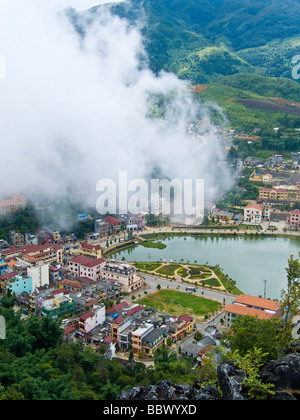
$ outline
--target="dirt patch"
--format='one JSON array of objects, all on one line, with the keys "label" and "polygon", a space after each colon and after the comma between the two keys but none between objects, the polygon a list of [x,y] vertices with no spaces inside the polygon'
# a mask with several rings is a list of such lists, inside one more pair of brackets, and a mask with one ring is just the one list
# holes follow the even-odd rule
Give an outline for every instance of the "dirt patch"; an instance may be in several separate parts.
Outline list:
[{"label": "dirt patch", "polygon": [[300,117],[300,107],[293,105],[285,104],[281,104],[274,100],[274,99],[267,102],[268,101],[263,101],[252,99],[243,99],[241,100],[236,100],[236,102],[241,104],[248,108],[261,109],[263,109],[269,111],[284,113],[294,115]]},{"label": "dirt patch", "polygon": [[195,93],[199,93],[197,94],[201,93],[207,89],[208,89],[209,85],[208,85],[202,84],[204,85],[198,85],[192,86],[191,90]]}]

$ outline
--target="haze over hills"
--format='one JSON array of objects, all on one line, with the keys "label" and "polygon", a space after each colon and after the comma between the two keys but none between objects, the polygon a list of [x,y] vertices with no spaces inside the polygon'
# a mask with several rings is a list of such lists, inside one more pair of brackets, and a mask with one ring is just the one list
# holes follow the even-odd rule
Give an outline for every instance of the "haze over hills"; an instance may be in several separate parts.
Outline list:
[{"label": "haze over hills", "polygon": [[[25,189],[36,185],[56,195],[62,190],[62,184],[75,185],[89,183],[94,187],[99,179],[108,176],[115,177],[114,169],[132,170],[133,177],[151,177],[152,171],[160,168],[160,173],[172,177],[205,177],[215,196],[214,186],[222,179],[227,189],[232,183],[228,176],[219,177],[220,169],[215,162],[223,159],[224,144],[216,125],[221,121],[222,126],[248,130],[265,126],[271,130],[281,124],[292,128],[300,126],[298,111],[291,103],[278,104],[275,111],[268,105],[271,98],[300,102],[299,83],[292,79],[291,59],[300,52],[300,6],[297,0],[278,1],[180,0],[131,0],[105,4],[100,0],[98,5],[87,11],[79,7],[80,0],[55,0],[55,13],[44,11],[53,4],[44,0],[44,7],[37,7],[36,2],[30,1],[24,6],[22,0],[5,0],[1,3],[3,23],[0,30],[2,52],[7,58],[9,76],[3,86],[2,94],[4,99],[0,115],[3,120],[1,136],[10,143],[20,171],[10,178],[9,190],[21,184]],[[202,120],[198,140],[194,142],[185,130],[187,118],[191,123]],[[200,94],[188,95],[186,85],[207,84]],[[27,19],[18,18],[12,3],[16,4]],[[299,139],[294,137],[293,150],[298,149]],[[253,109],[254,100],[265,108]],[[88,7],[97,4],[97,0],[87,2]],[[30,124],[34,115],[35,124]],[[19,62],[27,63],[23,68]],[[70,6],[66,12],[61,9]]]}]

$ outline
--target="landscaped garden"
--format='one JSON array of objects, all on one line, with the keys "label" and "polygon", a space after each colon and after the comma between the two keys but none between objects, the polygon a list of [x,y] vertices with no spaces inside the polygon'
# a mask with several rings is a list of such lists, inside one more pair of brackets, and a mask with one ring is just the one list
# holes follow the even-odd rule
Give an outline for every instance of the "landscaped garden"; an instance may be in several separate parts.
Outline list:
[{"label": "landscaped garden", "polygon": [[241,292],[229,278],[223,274],[218,266],[214,267],[212,266],[172,262],[168,263],[165,261],[149,262],[132,262],[136,269],[144,273],[172,280],[179,281],[196,286],[214,288],[218,290],[223,290],[235,294],[240,294]]}]

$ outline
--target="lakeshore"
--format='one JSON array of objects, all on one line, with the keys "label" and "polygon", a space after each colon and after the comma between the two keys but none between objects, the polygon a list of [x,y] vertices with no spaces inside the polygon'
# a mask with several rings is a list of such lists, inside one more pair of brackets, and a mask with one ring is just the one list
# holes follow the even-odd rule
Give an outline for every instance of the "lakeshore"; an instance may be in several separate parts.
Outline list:
[{"label": "lakeshore", "polygon": [[265,296],[274,299],[279,299],[282,289],[286,287],[286,273],[285,269],[288,265],[288,260],[292,254],[297,256],[300,249],[300,239],[299,234],[290,236],[253,234],[241,235],[215,234],[197,235],[177,231],[164,229],[148,230],[146,237],[144,233],[138,237],[140,241],[145,240],[157,241],[167,246],[155,248],[144,247],[139,244],[116,253],[119,259],[136,262],[149,261],[153,262],[165,260],[169,262],[205,264],[213,266],[220,266],[222,272],[236,283],[237,288],[244,292],[257,296]]}]

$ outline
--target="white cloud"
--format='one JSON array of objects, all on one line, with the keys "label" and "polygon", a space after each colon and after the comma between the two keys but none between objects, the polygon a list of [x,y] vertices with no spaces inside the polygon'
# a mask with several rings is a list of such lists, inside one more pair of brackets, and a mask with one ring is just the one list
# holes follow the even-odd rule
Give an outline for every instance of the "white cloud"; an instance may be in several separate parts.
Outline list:
[{"label": "white cloud", "polygon": [[[154,166],[159,166],[165,175],[172,177],[205,178],[207,188],[215,188],[218,174],[214,166],[215,151],[221,151],[220,140],[206,110],[202,109],[204,135],[198,138],[185,134],[186,118],[196,111],[192,98],[185,83],[178,80],[174,75],[163,73],[157,78],[147,69],[140,70],[138,55],[144,53],[141,36],[137,28],[128,27],[126,22],[103,11],[94,15],[94,24],[86,27],[86,36],[82,40],[64,15],[58,13],[59,9],[44,0],[0,0],[0,54],[6,59],[6,80],[0,80],[0,136],[7,156],[2,161],[2,172],[7,178],[2,190],[42,191],[54,195],[69,185],[75,187],[84,181],[94,190],[98,179],[105,177],[117,177],[119,170],[127,170],[132,177],[147,177]],[[146,117],[150,92],[161,94],[174,93],[166,120],[153,120]]]}]

